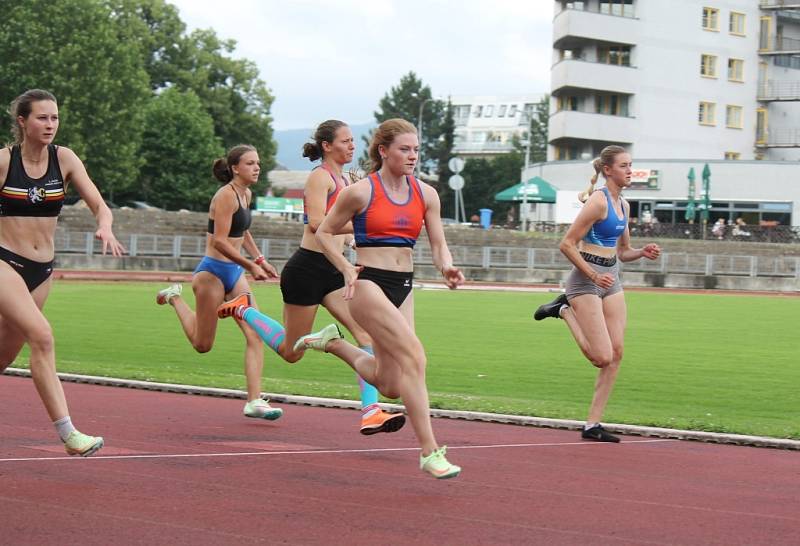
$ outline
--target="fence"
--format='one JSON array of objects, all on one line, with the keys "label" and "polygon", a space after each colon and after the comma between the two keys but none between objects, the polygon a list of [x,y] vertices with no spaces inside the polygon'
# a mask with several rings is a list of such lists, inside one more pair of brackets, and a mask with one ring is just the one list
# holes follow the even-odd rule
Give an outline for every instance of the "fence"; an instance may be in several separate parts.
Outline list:
[{"label": "fence", "polygon": [[[756,277],[779,277],[800,278],[800,257],[781,256],[713,255],[681,253],[664,253],[657,261],[641,260],[624,264],[624,270],[664,274],[673,273],[708,275],[730,275]],[[547,248],[502,247],[454,245],[449,247],[455,263],[462,267],[491,268],[552,269],[567,270],[571,265],[559,250]],[[206,242],[205,236],[179,236],[130,234],[119,237],[132,257],[140,257],[200,258],[204,254]],[[93,255],[102,252],[101,243],[95,239],[92,232],[72,232],[58,231],[55,242],[57,253]],[[297,248],[297,241],[286,239],[262,239],[257,241],[262,253],[271,260],[287,260]],[[433,263],[430,247],[424,243],[419,243],[414,250],[415,264],[428,265]]]}]

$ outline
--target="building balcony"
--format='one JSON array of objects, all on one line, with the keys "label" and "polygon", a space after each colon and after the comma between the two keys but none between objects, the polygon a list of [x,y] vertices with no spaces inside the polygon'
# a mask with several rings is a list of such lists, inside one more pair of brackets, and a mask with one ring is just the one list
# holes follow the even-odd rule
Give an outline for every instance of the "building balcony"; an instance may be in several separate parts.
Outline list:
[{"label": "building balcony", "polygon": [[757,141],[756,148],[800,148],[800,128],[777,128],[773,129],[768,129],[765,140]]},{"label": "building balcony", "polygon": [[773,39],[761,42],[758,53],[762,55],[785,55],[789,54],[794,55],[800,55],[800,38],[777,36],[773,38]]},{"label": "building balcony", "polygon": [[599,90],[630,95],[636,93],[638,73],[636,67],[631,67],[572,59],[558,62],[551,68],[551,88],[554,94],[560,89],[573,88]]},{"label": "building balcony", "polygon": [[636,118],[566,110],[555,113],[551,116],[549,122],[549,138],[551,145],[560,139],[578,139],[596,141],[606,141],[624,143],[631,143],[634,136],[637,132]]},{"label": "building balcony", "polygon": [[800,81],[767,80],[766,82],[760,82],[758,86],[758,93],[757,100],[764,102],[783,101],[800,101]]},{"label": "building balcony", "polygon": [[555,16],[553,23],[553,45],[559,49],[569,49],[582,46],[588,42],[604,42],[631,45],[635,44],[638,31],[638,19],[629,17],[605,14],[575,9],[565,9]]},{"label": "building balcony", "polygon": [[453,153],[459,155],[495,155],[509,153],[515,150],[514,145],[512,141],[500,142],[490,141],[492,142],[455,142],[453,148]]},{"label": "building balcony", "polygon": [[764,10],[777,9],[800,9],[800,0],[760,0],[759,5],[760,9]]}]

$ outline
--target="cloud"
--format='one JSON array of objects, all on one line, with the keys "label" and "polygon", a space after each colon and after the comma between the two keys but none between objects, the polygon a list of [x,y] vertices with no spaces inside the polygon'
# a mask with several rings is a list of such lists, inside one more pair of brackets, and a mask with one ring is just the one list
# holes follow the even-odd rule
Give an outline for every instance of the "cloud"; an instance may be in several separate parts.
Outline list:
[{"label": "cloud", "polygon": [[340,0],[324,3],[313,0],[228,0],[222,13],[216,0],[172,0],[189,28],[213,28],[221,37],[236,39],[238,46],[235,54],[253,60],[277,98],[272,108],[276,128],[308,127],[327,117],[339,117],[357,123],[371,120],[380,97],[406,73],[413,70],[438,94],[498,94],[546,91],[549,87],[549,69],[551,50],[552,3],[544,0],[466,0],[456,3],[446,0]]}]

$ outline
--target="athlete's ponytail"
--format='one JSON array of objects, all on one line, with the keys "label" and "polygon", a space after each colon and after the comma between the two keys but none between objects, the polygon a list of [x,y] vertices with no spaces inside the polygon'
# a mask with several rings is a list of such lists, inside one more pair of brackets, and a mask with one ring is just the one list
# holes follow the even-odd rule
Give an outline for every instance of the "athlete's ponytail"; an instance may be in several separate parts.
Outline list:
[{"label": "athlete's ponytail", "polygon": [[324,141],[333,144],[337,130],[342,127],[347,127],[347,124],[342,121],[336,120],[328,120],[321,123],[317,128],[312,138],[314,142],[307,142],[303,144],[303,151],[302,156],[307,158],[312,162],[324,157],[324,152],[322,144]]},{"label": "athlete's ponytail", "polygon": [[256,150],[252,145],[240,144],[230,149],[225,157],[219,158],[213,162],[212,171],[214,177],[222,183],[229,183],[234,177],[232,166],[237,165],[244,154]]},{"label": "athlete's ponytail", "polygon": [[614,163],[615,157],[622,153],[627,153],[623,147],[615,145],[611,145],[604,148],[601,152],[600,156],[594,159],[591,164],[595,172],[591,178],[589,186],[582,192],[578,196],[579,201],[585,203],[594,191],[599,176],[601,173],[605,177],[603,169],[604,166],[612,167]]}]

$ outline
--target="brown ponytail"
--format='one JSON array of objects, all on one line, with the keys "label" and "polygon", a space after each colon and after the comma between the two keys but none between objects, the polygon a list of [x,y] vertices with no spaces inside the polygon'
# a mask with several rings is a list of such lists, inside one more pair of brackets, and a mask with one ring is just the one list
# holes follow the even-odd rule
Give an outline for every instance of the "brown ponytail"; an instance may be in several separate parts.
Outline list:
[{"label": "brown ponytail", "polygon": [[237,165],[244,154],[256,150],[252,145],[240,144],[230,149],[225,157],[216,159],[213,164],[212,169],[213,176],[222,183],[229,183],[233,178],[232,166]]},{"label": "brown ponytail", "polygon": [[347,124],[342,121],[336,120],[326,120],[318,126],[312,138],[315,142],[307,142],[303,144],[303,151],[302,156],[307,158],[312,162],[324,157],[324,153],[322,143],[327,142],[331,145],[334,141],[337,130],[342,127],[347,127]]}]

